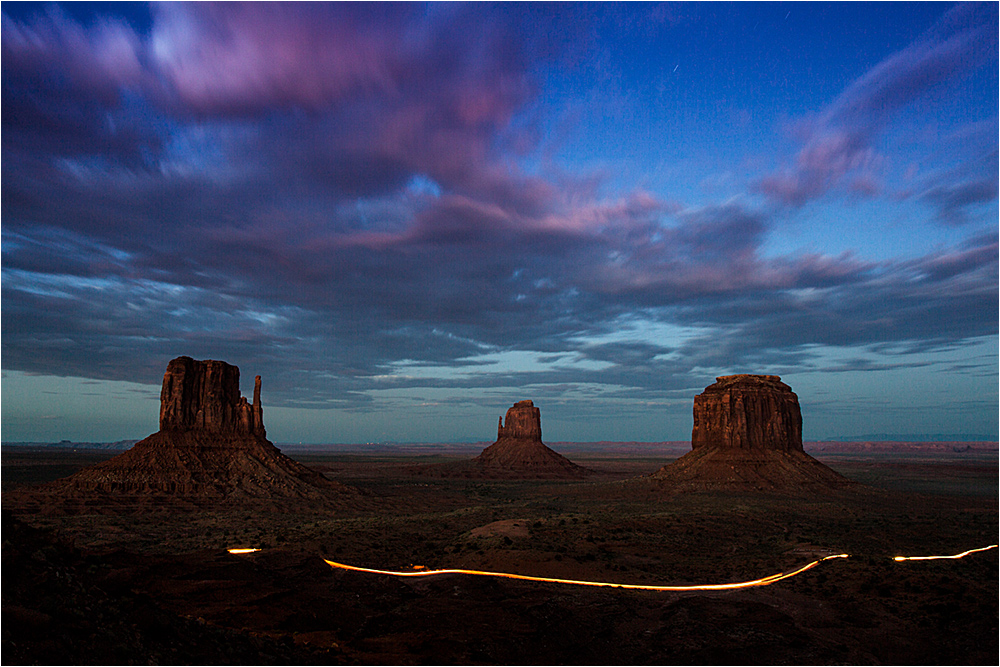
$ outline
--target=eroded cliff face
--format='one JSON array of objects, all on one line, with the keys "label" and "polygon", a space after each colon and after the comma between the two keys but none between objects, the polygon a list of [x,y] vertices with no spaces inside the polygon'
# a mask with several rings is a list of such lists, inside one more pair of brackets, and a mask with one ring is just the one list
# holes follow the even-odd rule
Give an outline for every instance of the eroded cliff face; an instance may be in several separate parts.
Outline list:
[{"label": "eroded cliff face", "polygon": [[780,381],[779,375],[743,375],[722,376],[694,399],[693,414],[692,448],[710,447],[744,449],[764,449],[802,452],[802,418],[797,396],[788,385]]},{"label": "eroded cliff face", "polygon": [[199,361],[183,356],[170,361],[165,372],[161,390],[160,431],[199,431],[210,433],[266,436],[260,399],[261,377],[256,375],[253,404],[248,404],[246,398],[241,396],[239,385],[240,374],[239,368],[222,361],[210,360]]},{"label": "eroded cliff face", "polygon": [[541,441],[540,410],[534,406],[532,400],[524,400],[516,403],[507,410],[505,421],[498,424],[498,440],[505,438],[537,440]]}]

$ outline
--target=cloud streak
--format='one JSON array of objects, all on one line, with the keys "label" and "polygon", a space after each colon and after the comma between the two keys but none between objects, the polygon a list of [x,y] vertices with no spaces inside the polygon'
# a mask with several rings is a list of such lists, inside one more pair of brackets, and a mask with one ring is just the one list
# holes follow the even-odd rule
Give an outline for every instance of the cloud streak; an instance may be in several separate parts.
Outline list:
[{"label": "cloud streak", "polygon": [[[833,190],[842,188],[865,195],[880,194],[879,177],[884,158],[876,151],[875,140],[904,108],[967,77],[977,69],[996,59],[997,43],[997,22],[995,9],[981,3],[968,3],[951,8],[921,39],[881,62],[847,87],[836,99],[814,118],[803,123],[800,129],[803,144],[792,167],[760,179],[756,187],[769,197],[792,206],[800,206]],[[977,190],[978,202],[987,195],[981,190]],[[957,189],[968,190],[969,185]]]}]

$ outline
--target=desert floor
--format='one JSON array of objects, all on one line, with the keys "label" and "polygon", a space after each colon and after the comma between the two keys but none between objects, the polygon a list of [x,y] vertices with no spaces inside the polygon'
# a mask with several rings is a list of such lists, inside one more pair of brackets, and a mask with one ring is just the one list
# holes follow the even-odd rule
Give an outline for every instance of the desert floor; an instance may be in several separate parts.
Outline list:
[{"label": "desert floor", "polygon": [[[994,664],[998,662],[998,561],[996,549],[953,560],[895,562],[895,555],[948,555],[998,542],[998,468],[996,455],[827,454],[817,457],[861,486],[838,494],[790,496],[719,492],[676,494],[644,477],[667,462],[662,458],[588,452],[568,456],[599,473],[583,482],[448,480],[421,476],[419,466],[458,459],[455,454],[370,455],[291,451],[293,457],[362,492],[339,512],[245,502],[194,511],[175,511],[168,506],[137,511],[20,512],[10,494],[107,458],[116,452],[3,452],[3,654],[5,663],[103,663],[596,664]],[[643,584],[711,584],[746,581],[784,572],[836,552],[851,554],[770,586],[726,591],[664,592],[585,587],[453,574],[411,579],[331,569],[323,559],[379,569],[465,568],[571,579]],[[231,555],[232,547],[257,547],[255,554]]]}]

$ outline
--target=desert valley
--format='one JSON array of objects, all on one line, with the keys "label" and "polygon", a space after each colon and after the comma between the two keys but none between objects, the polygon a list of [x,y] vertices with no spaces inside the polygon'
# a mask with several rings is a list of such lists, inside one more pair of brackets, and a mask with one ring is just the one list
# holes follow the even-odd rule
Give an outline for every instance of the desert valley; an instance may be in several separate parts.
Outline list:
[{"label": "desert valley", "polygon": [[[5,447],[3,459],[3,652],[6,663],[394,664],[984,664],[997,661],[997,549],[944,560],[897,560],[893,557],[950,555],[995,544],[997,534],[997,443],[802,443],[798,398],[777,376],[724,376],[695,398],[693,443],[543,444],[540,408],[523,399],[509,408],[493,445],[276,449],[266,438],[258,377],[252,404],[239,395],[239,370],[227,363],[179,358],[168,364],[161,395],[160,431],[126,450]],[[462,573],[401,576],[439,569],[466,570],[578,582],[524,580]],[[630,584],[633,589],[585,583]]]},{"label": "desert valley", "polygon": [[49,2],[0,5],[2,41],[0,440],[2,479],[2,664],[988,664],[999,664],[1000,290],[1000,3],[992,2]]}]

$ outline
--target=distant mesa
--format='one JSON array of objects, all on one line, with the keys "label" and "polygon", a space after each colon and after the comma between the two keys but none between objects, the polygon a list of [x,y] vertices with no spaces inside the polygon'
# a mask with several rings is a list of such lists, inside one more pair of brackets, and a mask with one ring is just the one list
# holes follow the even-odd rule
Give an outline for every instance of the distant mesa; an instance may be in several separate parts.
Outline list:
[{"label": "distant mesa", "polygon": [[507,410],[505,419],[499,419],[497,440],[478,456],[468,461],[425,467],[420,473],[434,476],[501,479],[579,479],[591,474],[590,470],[575,464],[542,443],[540,411],[531,400],[524,400],[516,403]]},{"label": "distant mesa", "polygon": [[160,504],[170,507],[197,507],[246,501],[306,500],[322,505],[357,494],[356,490],[334,481],[282,454],[266,437],[260,395],[262,378],[256,377],[252,404],[240,395],[239,368],[222,361],[210,360],[199,361],[183,356],[169,361],[161,388],[160,429],[120,455],[68,477],[40,487],[38,491],[53,497],[74,499],[85,505]]},{"label": "distant mesa", "polygon": [[797,396],[778,376],[741,374],[721,377],[694,399],[693,414],[692,451],[653,474],[653,478],[670,484],[679,489],[762,490],[783,491],[797,489],[842,487],[853,483],[805,453],[802,442],[802,418]]}]

